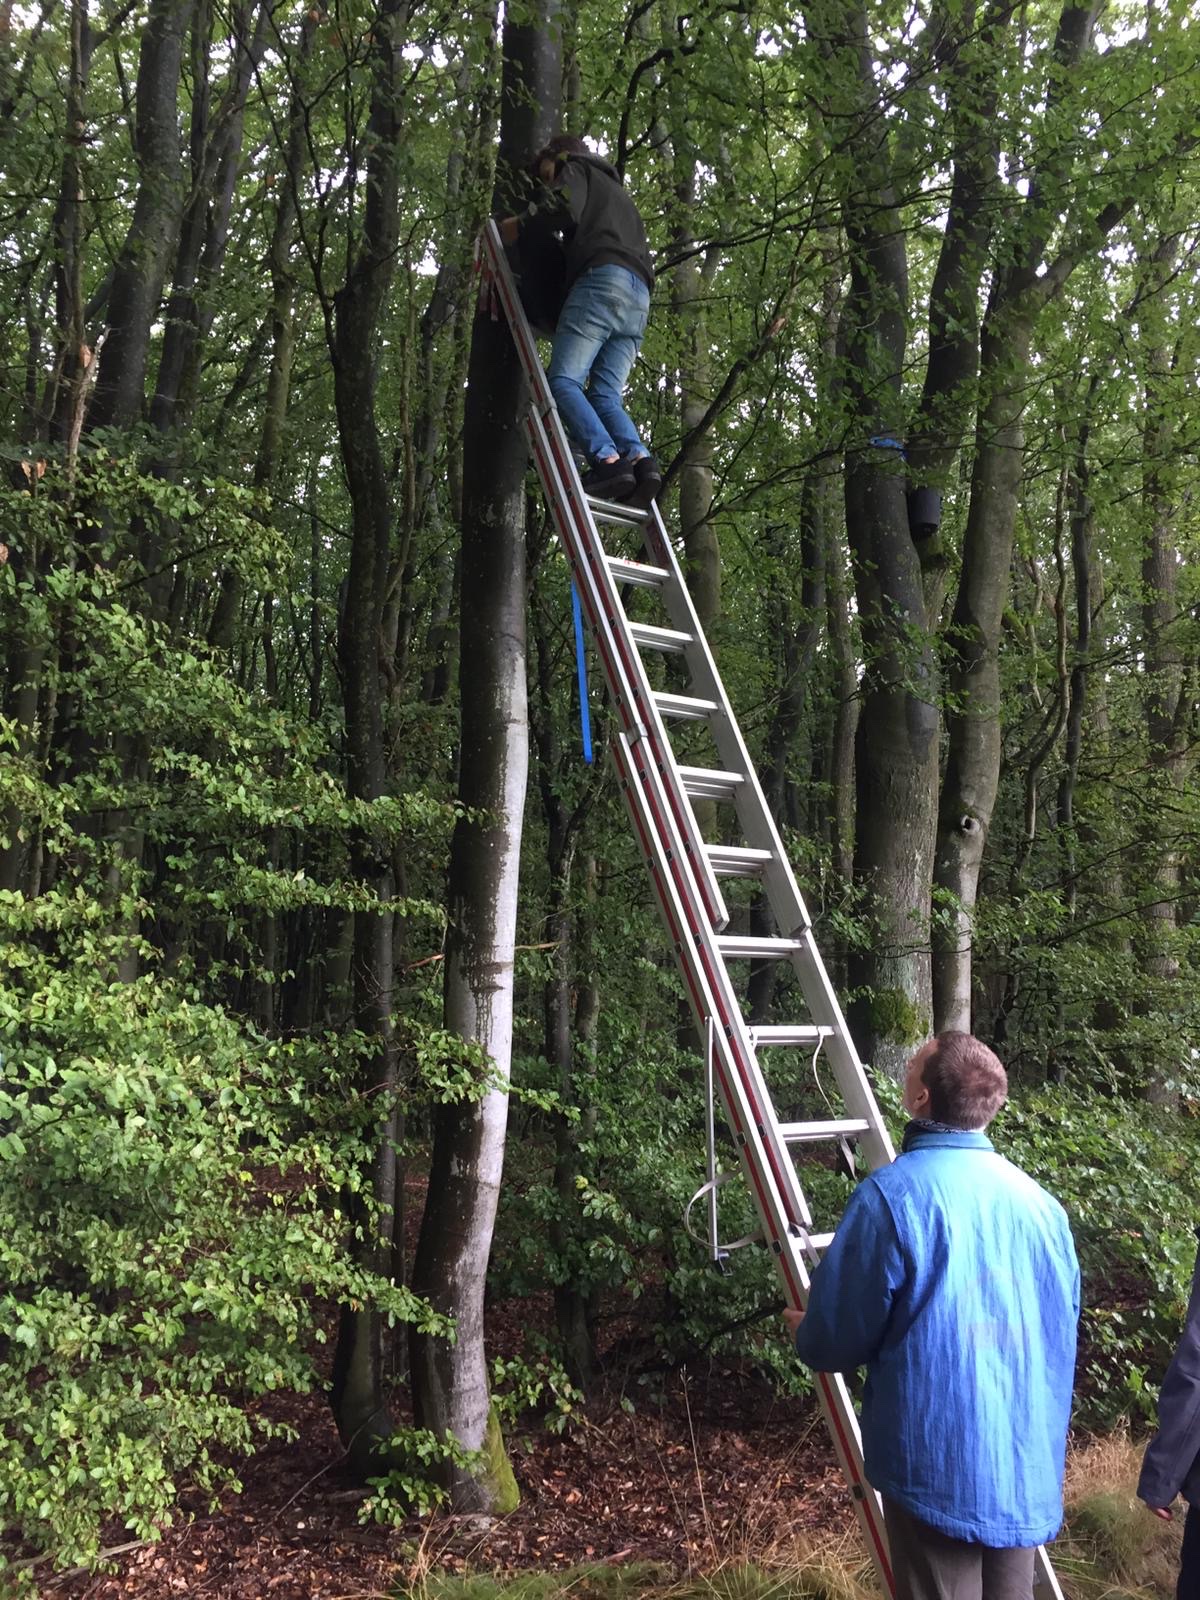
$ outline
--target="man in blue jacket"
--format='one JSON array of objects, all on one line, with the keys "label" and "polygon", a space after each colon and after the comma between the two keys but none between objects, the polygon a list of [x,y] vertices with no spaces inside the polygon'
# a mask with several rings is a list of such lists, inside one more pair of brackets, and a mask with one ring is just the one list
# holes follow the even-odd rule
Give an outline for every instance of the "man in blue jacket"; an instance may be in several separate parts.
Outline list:
[{"label": "man in blue jacket", "polygon": [[1007,1097],[1006,1071],[992,1051],[967,1033],[943,1032],[908,1063],[903,1102],[911,1116],[899,1158],[858,1184],[826,1256],[814,1273],[807,1313],[787,1312],[799,1358],[819,1372],[868,1368],[861,1413],[866,1476],[882,1497],[898,1600],[1029,1600],[1035,1548],[1056,1534],[1062,1519],[1062,1479],[1073,1382],[1080,1274],[1065,1211],[1046,1191],[996,1152],[984,1131]]},{"label": "man in blue jacket", "polygon": [[1137,1494],[1159,1517],[1172,1520],[1171,1503],[1181,1494],[1187,1503],[1176,1600],[1200,1600],[1200,1258],[1198,1254],[1182,1337],[1164,1377],[1159,1396],[1159,1430],[1146,1449]]}]

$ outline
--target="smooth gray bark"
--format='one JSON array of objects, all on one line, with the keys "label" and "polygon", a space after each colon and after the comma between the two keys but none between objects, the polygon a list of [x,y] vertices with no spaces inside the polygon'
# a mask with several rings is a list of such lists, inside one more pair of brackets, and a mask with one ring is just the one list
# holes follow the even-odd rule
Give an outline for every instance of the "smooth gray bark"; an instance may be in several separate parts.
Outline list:
[{"label": "smooth gray bark", "polygon": [[[464,425],[464,486],[461,583],[462,630],[460,800],[472,813],[457,822],[451,848],[443,1012],[449,1029],[482,1046],[490,1062],[490,1079],[478,1099],[441,1107],[436,1117],[429,1188],[414,1268],[414,1288],[457,1321],[456,1342],[419,1335],[412,1339],[413,1407],[419,1423],[484,1455],[476,1473],[452,1466],[446,1475],[454,1509],[491,1512],[515,1506],[518,1495],[490,1400],[482,1321],[485,1279],[503,1167],[510,1073],[517,884],[528,758],[526,689],[525,476],[529,453],[521,423],[527,393],[514,346],[504,323],[480,314],[473,329]],[[553,3],[541,0],[527,24],[505,21],[498,206],[512,208],[512,180],[555,129],[561,83],[559,38]]]},{"label": "smooth gray bark", "polygon": [[984,382],[989,391],[980,412],[961,577],[949,632],[951,664],[947,680],[951,709],[947,718],[949,742],[939,813],[935,881],[952,899],[952,929],[935,935],[933,966],[936,1001],[935,1028],[971,1032],[971,952],[973,915],[978,879],[998,785],[1001,746],[999,632],[1009,588],[1009,572],[1023,460],[1025,387],[1033,322],[1032,310],[1010,311],[1002,302],[983,331]]}]

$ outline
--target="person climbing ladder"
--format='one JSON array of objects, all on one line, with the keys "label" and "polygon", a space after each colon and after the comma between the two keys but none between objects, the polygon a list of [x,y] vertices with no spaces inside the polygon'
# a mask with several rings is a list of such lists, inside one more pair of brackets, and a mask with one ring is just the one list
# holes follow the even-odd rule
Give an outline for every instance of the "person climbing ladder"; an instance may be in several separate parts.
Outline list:
[{"label": "person climbing ladder", "polygon": [[659,466],[624,409],[621,399],[646,328],[654,276],[644,224],[617,171],[575,135],[561,134],[552,138],[531,163],[539,190],[525,212],[500,222],[501,237],[511,246],[524,236],[536,247],[544,247],[544,224],[549,221],[562,235],[566,269],[566,298],[555,324],[548,382],[568,435],[591,464],[582,481],[587,492],[647,509],[663,486]]}]

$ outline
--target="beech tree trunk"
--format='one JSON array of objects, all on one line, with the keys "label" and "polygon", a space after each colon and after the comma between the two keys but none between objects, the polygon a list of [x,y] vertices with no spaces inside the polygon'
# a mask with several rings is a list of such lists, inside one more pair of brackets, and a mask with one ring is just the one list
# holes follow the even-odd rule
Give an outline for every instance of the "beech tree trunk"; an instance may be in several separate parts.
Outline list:
[{"label": "beech tree trunk", "polygon": [[979,878],[1000,776],[1000,625],[1009,592],[1011,555],[1024,450],[1022,418],[1032,374],[1030,351],[1038,316],[1066,282],[1082,257],[1096,249],[1133,203],[1130,197],[1106,205],[1092,220],[1080,219],[1059,253],[1046,265],[1047,244],[1059,223],[1060,197],[1075,170],[1076,151],[1053,131],[1079,61],[1091,46],[1097,10],[1067,3],[1061,11],[1047,74],[1048,125],[1019,220],[1015,257],[994,279],[981,347],[981,399],[963,563],[951,630],[949,745],[939,810],[936,881],[952,903],[952,925],[936,937],[934,967],[935,1029],[971,1029],[972,932]]},{"label": "beech tree trunk", "polygon": [[[403,30],[409,13],[407,0],[383,0],[374,25],[369,151],[361,232],[345,283],[337,295],[331,354],[340,445],[352,513],[350,562],[338,641],[344,691],[349,790],[354,798],[371,802],[386,793],[387,777],[380,650],[382,615],[393,528],[393,510],[376,409],[377,359],[381,323],[397,248]],[[370,1175],[374,1215],[362,1218],[364,1263],[385,1275],[391,1266],[390,1235],[395,1204],[397,1068],[393,1032],[393,915],[390,908],[353,914],[353,1002],[357,1024],[372,1046],[363,1056],[360,1090],[365,1102],[378,1107],[375,1154]],[[331,1399],[340,1437],[360,1478],[380,1472],[386,1443],[394,1432],[385,1391],[384,1327],[379,1313],[370,1306],[343,1306],[335,1355]],[[354,875],[369,885],[384,907],[394,894],[389,844],[363,829],[351,837]]]},{"label": "beech tree trunk", "polygon": [[1003,609],[1009,594],[1012,547],[1023,461],[1024,376],[1028,363],[1034,315],[1028,309],[1012,311],[1001,303],[982,335],[985,399],[980,412],[961,577],[950,629],[948,752],[938,820],[936,883],[953,898],[952,928],[934,936],[935,1030],[971,1031],[971,932],[980,870],[999,781],[1001,744],[999,646]]},{"label": "beech tree trunk", "polygon": [[[1141,343],[1144,369],[1143,471],[1142,497],[1146,542],[1142,561],[1146,723],[1149,760],[1161,800],[1152,812],[1155,837],[1145,842],[1153,864],[1149,882],[1156,897],[1144,907],[1138,945],[1150,989],[1141,1002],[1147,1011],[1155,1009],[1160,995],[1179,979],[1178,906],[1181,881],[1180,852],[1174,840],[1177,792],[1184,779],[1191,709],[1186,656],[1180,633],[1178,578],[1181,563],[1175,524],[1176,510],[1171,459],[1176,423],[1171,408],[1169,381],[1175,357],[1171,306],[1163,303],[1178,255],[1178,238],[1170,235],[1159,244],[1147,266]],[[1177,1099],[1159,1071],[1153,1072],[1146,1086],[1147,1097],[1162,1104]]]},{"label": "beech tree trunk", "polygon": [[[841,341],[847,357],[846,389],[854,436],[845,464],[846,522],[854,566],[865,666],[855,752],[856,798],[855,880],[867,891],[873,934],[852,962],[851,981],[863,996],[851,1010],[858,1044],[875,1069],[897,1076],[930,1023],[931,1001],[927,949],[939,724],[933,656],[927,632],[920,560],[908,530],[905,477],[895,448],[871,440],[897,440],[902,432],[901,378],[906,353],[908,288],[904,234],[882,150],[865,139],[859,180],[842,205],[850,252],[850,289],[842,312]],[[865,39],[866,18],[854,12],[853,37]]]},{"label": "beech tree trunk", "polygon": [[851,980],[861,993],[850,1014],[861,1050],[878,1069],[897,1075],[933,1020],[929,948],[939,728],[938,689],[930,633],[939,609],[945,564],[937,532],[910,526],[907,495],[910,489],[940,489],[948,480],[972,403],[978,362],[977,298],[995,211],[986,202],[996,174],[996,138],[987,113],[994,94],[994,45],[1008,18],[1002,0],[992,0],[978,24],[974,4],[958,12],[940,6],[931,25],[944,75],[952,140],[953,182],[948,217],[930,296],[928,354],[921,400],[906,439],[902,389],[908,335],[909,295],[905,233],[897,200],[896,151],[870,64],[865,9],[851,1],[813,6],[809,13],[818,47],[831,68],[826,95],[853,160],[846,167],[841,209],[850,252],[850,285],[838,336],[846,361],[846,518],[856,586],[864,662],[856,743],[856,822],[854,876],[866,893],[872,934],[852,964]]},{"label": "beech tree trunk", "polygon": [[[510,1064],[518,872],[528,760],[524,482],[529,455],[521,420],[528,397],[507,325],[478,315],[473,332],[464,423],[460,802],[472,812],[457,822],[451,848],[443,1011],[448,1028],[483,1047],[491,1064],[491,1080],[478,1099],[441,1107],[436,1115],[429,1188],[414,1267],[413,1288],[457,1321],[456,1342],[418,1334],[412,1341],[413,1408],[419,1424],[483,1454],[477,1472],[450,1465],[445,1471],[452,1505],[458,1511],[498,1512],[513,1508],[519,1496],[490,1397],[483,1327],[485,1279],[503,1166]],[[560,43],[553,0],[538,0],[528,23],[505,22],[498,209],[512,206],[515,177],[555,129],[561,85]]]},{"label": "beech tree trunk", "polygon": [[152,325],[158,314],[166,266],[179,230],[183,200],[178,98],[183,47],[191,5],[190,0],[151,0],[139,56],[134,143],[139,179],[133,215],[118,261],[105,312],[109,330],[101,358],[89,427],[127,427],[141,418]]}]

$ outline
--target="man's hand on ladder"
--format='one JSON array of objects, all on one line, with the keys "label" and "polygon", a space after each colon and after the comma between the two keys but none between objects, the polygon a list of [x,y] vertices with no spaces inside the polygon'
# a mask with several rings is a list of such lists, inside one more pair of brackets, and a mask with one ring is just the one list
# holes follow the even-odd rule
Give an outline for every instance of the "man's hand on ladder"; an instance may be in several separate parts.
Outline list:
[{"label": "man's hand on ladder", "polygon": [[797,1331],[805,1316],[804,1311],[790,1307],[785,1307],[782,1314],[788,1329],[789,1339],[793,1343]]}]

